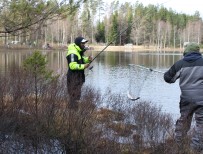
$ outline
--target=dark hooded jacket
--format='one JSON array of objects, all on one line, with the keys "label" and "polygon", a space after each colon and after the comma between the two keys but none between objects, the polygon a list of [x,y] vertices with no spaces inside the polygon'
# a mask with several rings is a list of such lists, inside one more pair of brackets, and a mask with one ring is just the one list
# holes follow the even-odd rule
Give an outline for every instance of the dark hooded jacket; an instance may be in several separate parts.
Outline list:
[{"label": "dark hooded jacket", "polygon": [[164,80],[169,83],[174,83],[178,78],[181,91],[181,98],[188,100],[203,100],[203,59],[201,53],[198,51],[191,51],[187,52],[184,52],[184,56],[183,59],[180,60],[175,63],[164,75]]}]

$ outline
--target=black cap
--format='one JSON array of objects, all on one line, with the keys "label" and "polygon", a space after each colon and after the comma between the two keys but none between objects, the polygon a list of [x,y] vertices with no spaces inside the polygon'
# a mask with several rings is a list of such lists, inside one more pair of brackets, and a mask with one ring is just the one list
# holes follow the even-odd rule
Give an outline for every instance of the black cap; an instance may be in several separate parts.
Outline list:
[{"label": "black cap", "polygon": [[82,37],[77,37],[74,42],[76,45],[80,46],[80,43],[85,43],[89,41],[87,40]]}]

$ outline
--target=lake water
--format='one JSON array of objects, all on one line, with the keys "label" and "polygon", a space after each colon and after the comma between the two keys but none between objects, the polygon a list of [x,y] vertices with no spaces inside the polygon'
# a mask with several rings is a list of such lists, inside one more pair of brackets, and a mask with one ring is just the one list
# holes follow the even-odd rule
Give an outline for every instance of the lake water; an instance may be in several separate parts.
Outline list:
[{"label": "lake water", "polygon": [[[105,51],[97,57],[92,64],[93,68],[92,71],[86,69],[86,82],[84,86],[88,85],[93,87],[97,90],[104,94],[107,90],[111,90],[112,93],[116,93],[121,95],[127,98],[128,91],[133,97],[140,97],[140,100],[148,101],[162,107],[162,110],[175,116],[179,116],[179,104],[180,90],[178,85],[178,81],[173,84],[168,84],[164,82],[163,77],[163,73],[160,73],[166,71],[173,63],[182,58],[182,53],[174,52],[155,52],[151,51],[135,52],[126,51],[120,52],[113,52]],[[9,67],[13,64],[21,66],[24,59],[30,55],[31,55],[32,51],[18,51],[13,49],[11,50],[0,50],[0,74],[4,73],[5,71],[9,71]],[[48,62],[48,66],[55,72],[59,74],[66,74],[67,70],[66,51],[42,51],[43,54],[47,55]],[[99,53],[94,51],[88,51],[87,54],[94,57]],[[156,71],[149,71],[148,68],[155,70]],[[131,103],[137,103],[136,102],[128,102]],[[139,66],[145,67],[143,68],[137,66]],[[155,72],[160,71],[162,72]]]}]

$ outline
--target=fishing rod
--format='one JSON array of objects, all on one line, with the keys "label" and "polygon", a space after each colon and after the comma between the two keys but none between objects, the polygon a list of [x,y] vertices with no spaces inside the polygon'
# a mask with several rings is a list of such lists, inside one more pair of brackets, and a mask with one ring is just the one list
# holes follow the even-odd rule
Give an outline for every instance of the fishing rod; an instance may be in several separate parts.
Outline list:
[{"label": "fishing rod", "polygon": [[148,70],[152,72],[155,72],[163,74],[166,72],[164,72],[150,68],[142,66],[143,65],[134,65],[137,67]]},{"label": "fishing rod", "polygon": [[97,54],[92,60],[89,64],[90,64],[103,52],[109,45],[113,43],[112,41],[110,42]]},{"label": "fishing rod", "polygon": [[[109,45],[113,43],[112,41],[108,43],[96,56],[90,61],[89,65],[103,52]],[[93,66],[91,66],[90,65],[89,70],[92,70],[93,68]]]},{"label": "fishing rod", "polygon": [[[104,52],[107,47],[113,43],[113,41],[110,41],[97,55],[93,58],[89,64],[89,65],[103,52]],[[135,22],[131,23],[133,24],[128,25],[128,27],[117,35],[115,35],[115,38],[118,38],[119,37],[130,28],[133,27],[131,26],[135,24]],[[92,65],[89,69],[91,70],[93,67]]]}]

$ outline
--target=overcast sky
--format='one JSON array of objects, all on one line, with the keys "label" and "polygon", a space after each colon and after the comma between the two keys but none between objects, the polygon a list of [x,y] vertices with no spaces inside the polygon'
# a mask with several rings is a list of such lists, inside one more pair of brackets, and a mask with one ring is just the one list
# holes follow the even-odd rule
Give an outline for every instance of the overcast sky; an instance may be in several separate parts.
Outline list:
[{"label": "overcast sky", "polygon": [[[169,9],[170,8],[175,11],[179,13],[185,13],[191,15],[192,15],[196,12],[194,11],[199,11],[202,18],[203,18],[203,0],[138,0],[138,2],[139,2],[145,5],[145,6],[149,4],[159,5],[163,5],[165,7]],[[134,3],[137,1],[133,0],[119,0],[120,3],[129,2]],[[109,2],[113,2],[113,0],[105,0],[103,1]]]}]

